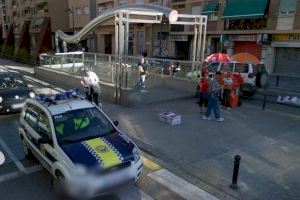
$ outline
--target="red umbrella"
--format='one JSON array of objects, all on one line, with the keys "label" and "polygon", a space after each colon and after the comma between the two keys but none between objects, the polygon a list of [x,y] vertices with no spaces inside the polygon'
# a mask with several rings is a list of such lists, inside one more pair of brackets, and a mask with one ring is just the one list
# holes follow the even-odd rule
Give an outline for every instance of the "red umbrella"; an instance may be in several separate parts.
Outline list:
[{"label": "red umbrella", "polygon": [[215,53],[210,55],[203,61],[210,63],[211,63],[218,62],[216,63],[223,62],[227,62],[232,61],[231,57],[229,55],[222,53]]}]

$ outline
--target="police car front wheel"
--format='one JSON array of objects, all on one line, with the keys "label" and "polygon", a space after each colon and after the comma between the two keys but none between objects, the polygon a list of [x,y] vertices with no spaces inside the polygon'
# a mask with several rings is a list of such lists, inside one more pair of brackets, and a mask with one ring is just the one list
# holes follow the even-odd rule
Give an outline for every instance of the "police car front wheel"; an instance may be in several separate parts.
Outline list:
[{"label": "police car front wheel", "polygon": [[32,160],[33,158],[32,152],[31,151],[28,146],[29,145],[25,142],[24,138],[22,141],[23,145],[23,149],[25,156],[26,159]]}]

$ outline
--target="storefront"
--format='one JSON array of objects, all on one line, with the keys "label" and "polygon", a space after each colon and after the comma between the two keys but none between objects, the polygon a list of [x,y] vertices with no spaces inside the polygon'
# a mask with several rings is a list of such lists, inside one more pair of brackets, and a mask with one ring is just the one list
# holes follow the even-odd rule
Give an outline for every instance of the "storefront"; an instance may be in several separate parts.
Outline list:
[{"label": "storefront", "polygon": [[274,49],[274,66],[273,71],[274,73],[283,74],[290,74],[299,76],[300,74],[300,64],[299,66],[300,60],[300,34],[296,33],[298,34],[277,34],[273,35],[272,40],[273,40],[272,44],[271,44]]},{"label": "storefront", "polygon": [[248,53],[253,55],[259,59],[260,61],[262,53],[262,49],[261,40],[259,35],[230,35],[229,37],[229,41],[227,41],[225,42],[225,46],[227,46],[227,53],[231,55],[233,55],[239,53]]}]

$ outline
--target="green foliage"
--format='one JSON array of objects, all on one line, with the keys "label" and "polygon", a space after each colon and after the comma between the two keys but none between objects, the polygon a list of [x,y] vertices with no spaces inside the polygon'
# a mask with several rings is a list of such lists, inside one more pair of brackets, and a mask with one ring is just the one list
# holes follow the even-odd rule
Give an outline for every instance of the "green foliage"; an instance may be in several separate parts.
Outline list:
[{"label": "green foliage", "polygon": [[2,54],[1,52],[2,55],[7,57],[9,58],[13,58],[14,54],[14,47],[12,46],[1,45],[0,47],[1,49]]},{"label": "green foliage", "polygon": [[31,61],[33,57],[32,56],[26,49],[22,48],[20,49],[18,49],[16,57],[18,57],[16,58],[22,61]]}]

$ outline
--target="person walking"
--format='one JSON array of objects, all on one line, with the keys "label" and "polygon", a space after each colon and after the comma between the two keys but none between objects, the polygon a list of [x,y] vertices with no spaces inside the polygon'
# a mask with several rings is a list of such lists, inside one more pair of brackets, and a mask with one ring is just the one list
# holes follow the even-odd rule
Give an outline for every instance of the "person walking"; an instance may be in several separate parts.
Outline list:
[{"label": "person walking", "polygon": [[202,107],[207,107],[208,105],[208,103],[209,81],[208,73],[204,72],[202,72],[202,76],[199,82],[199,89],[198,102],[200,110],[201,115],[202,114],[204,113],[203,109],[205,109]]},{"label": "person walking", "polygon": [[219,84],[217,80],[221,74],[220,72],[217,72],[216,75],[212,75],[212,77],[210,81],[209,91],[208,100],[208,107],[203,117],[203,120],[211,120],[211,111],[213,110],[214,112],[216,121],[221,122],[225,120],[220,115],[220,111],[218,103],[218,98],[220,94],[220,89]]},{"label": "person walking", "polygon": [[86,87],[86,93],[88,100],[95,103],[97,106],[101,106],[101,104],[99,104],[99,96],[101,92],[100,83],[99,84],[99,79],[95,72],[91,71],[87,68],[84,68],[83,71],[84,74],[81,80],[81,84],[82,84],[85,89]]},{"label": "person walking", "polygon": [[228,71],[225,75],[224,82],[223,80],[224,86],[223,92],[222,105],[228,109],[226,110],[230,110],[230,96],[233,85],[233,81],[231,77],[231,73],[229,72]]},{"label": "person walking", "polygon": [[139,85],[141,90],[145,89],[145,82],[147,70],[148,67],[147,66],[145,63],[145,59],[143,58],[142,57],[139,63],[138,63],[139,79]]}]

